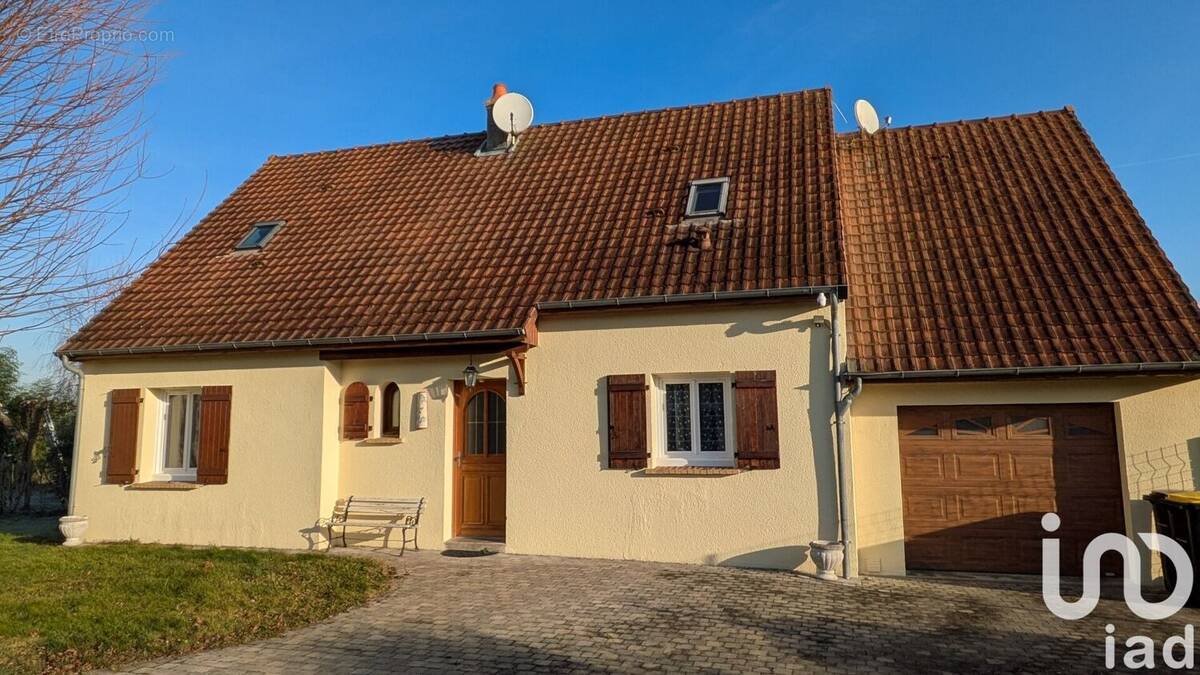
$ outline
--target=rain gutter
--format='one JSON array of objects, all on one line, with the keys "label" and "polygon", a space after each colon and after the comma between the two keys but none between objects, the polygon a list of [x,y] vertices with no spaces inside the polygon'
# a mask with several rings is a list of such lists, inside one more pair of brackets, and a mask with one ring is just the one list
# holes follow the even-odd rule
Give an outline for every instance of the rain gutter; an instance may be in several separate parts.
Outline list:
[{"label": "rain gutter", "polygon": [[798,297],[814,297],[822,293],[835,294],[843,287],[829,286],[811,286],[739,291],[718,291],[702,293],[639,296],[619,298],[556,301],[539,302],[536,306],[539,312],[546,311],[595,309],[604,308],[675,304]]},{"label": "rain gutter", "polygon": [[1093,365],[960,369],[919,370],[871,372],[847,372],[847,378],[860,378],[865,381],[901,381],[947,379],[1025,377],[1075,375],[1171,374],[1200,372],[1200,361],[1175,361],[1120,364],[1097,364]]},{"label": "rain gutter", "polygon": [[206,343],[142,347],[66,350],[58,352],[58,356],[73,359],[118,356],[233,351],[288,348],[322,347],[344,345],[373,345],[406,344],[455,340],[478,340],[523,337],[527,334],[524,328],[498,329],[377,336],[346,337]]}]

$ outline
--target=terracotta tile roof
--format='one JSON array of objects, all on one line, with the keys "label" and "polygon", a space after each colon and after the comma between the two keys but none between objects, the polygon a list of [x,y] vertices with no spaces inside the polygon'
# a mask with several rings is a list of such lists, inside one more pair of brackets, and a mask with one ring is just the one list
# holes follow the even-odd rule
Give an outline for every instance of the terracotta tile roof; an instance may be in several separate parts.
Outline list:
[{"label": "terracotta tile roof", "polygon": [[847,251],[850,297],[847,304],[851,369],[866,373],[958,369],[1200,361],[1200,309],[1071,110],[885,131],[870,137],[858,134],[839,135],[839,201]]},{"label": "terracotta tile roof", "polygon": [[[532,127],[512,155],[475,158],[483,133],[272,158],[60,349],[74,355],[105,350],[166,350],[361,338],[387,340],[474,331],[516,331],[538,302],[569,301],[849,285],[848,336],[852,370],[863,373],[1200,361],[1200,310],[1074,115],[1067,111],[883,131],[872,137],[834,133],[830,91],[812,91]],[[731,178],[726,222],[680,227],[689,180],[723,176]],[[262,252],[233,251],[255,222],[286,221]]]},{"label": "terracotta tile roof", "polygon": [[[536,126],[527,131],[510,156],[473,157],[484,135],[479,133],[271,159],[61,348],[62,352],[369,336],[389,336],[518,328],[537,302],[703,292],[842,285],[844,267],[836,230],[834,135],[830,91],[816,90],[738,101]],[[668,226],[680,222],[689,180],[730,176],[727,222],[715,226],[708,249],[682,241]],[[232,250],[255,222],[286,221],[263,250],[249,253]]]}]

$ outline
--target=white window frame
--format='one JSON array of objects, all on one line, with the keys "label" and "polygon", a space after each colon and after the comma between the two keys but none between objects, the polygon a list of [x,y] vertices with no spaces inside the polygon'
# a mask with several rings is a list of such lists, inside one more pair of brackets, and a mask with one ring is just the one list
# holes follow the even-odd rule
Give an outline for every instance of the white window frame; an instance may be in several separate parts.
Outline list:
[{"label": "white window frame", "polygon": [[[686,212],[686,217],[699,217],[719,215],[725,215],[729,188],[729,177],[724,177],[714,178],[690,181]],[[722,187],[718,209],[712,210],[706,210],[700,211],[695,208],[698,192],[697,187],[719,183]]]},{"label": "white window frame", "polygon": [[[171,395],[188,395],[189,406],[200,405],[201,388],[175,388],[162,390],[156,393],[160,402],[161,412],[159,419],[155,457],[155,480],[168,481],[197,481],[197,467],[185,468],[166,468],[166,460],[168,451],[170,402]],[[190,408],[185,416],[184,439],[191,440],[193,417]],[[189,453],[185,450],[185,463]],[[199,447],[196,453],[199,458]]]},{"label": "white window frame", "polygon": [[[652,456],[654,465],[667,467],[680,466],[732,467],[736,465],[735,428],[735,416],[733,412],[733,377],[727,373],[697,373],[689,374],[655,375],[654,399],[656,427],[655,440]],[[725,443],[725,451],[720,453],[700,451],[699,407],[699,383],[718,383],[723,384]],[[690,405],[692,448],[685,452],[668,452],[667,433],[666,388],[668,384],[690,384]]]}]

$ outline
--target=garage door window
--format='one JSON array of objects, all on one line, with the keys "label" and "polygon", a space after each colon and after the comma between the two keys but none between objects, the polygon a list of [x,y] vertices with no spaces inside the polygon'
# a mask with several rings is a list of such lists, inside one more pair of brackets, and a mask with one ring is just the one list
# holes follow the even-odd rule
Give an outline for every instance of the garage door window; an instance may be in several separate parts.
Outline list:
[{"label": "garage door window", "polygon": [[992,418],[985,416],[978,417],[960,418],[955,420],[954,428],[956,437],[967,437],[992,436]]},{"label": "garage door window", "polygon": [[1051,436],[1050,417],[1042,416],[1014,416],[1011,425],[1011,430],[1014,437],[1024,438],[1029,437],[1044,437]]}]

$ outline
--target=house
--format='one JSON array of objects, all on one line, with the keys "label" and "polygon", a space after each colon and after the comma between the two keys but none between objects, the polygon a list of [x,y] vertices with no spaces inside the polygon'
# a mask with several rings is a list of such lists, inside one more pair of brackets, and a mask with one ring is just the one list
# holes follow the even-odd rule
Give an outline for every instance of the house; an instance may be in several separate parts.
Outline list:
[{"label": "house", "polygon": [[84,371],[70,510],[90,517],[89,539],[291,548],[324,547],[319,520],[350,495],[427,497],[418,544],[435,550],[457,537],[498,537],[514,553],[810,569],[809,541],[847,540],[849,573],[899,573],[918,568],[1011,572],[1040,571],[1040,515],[1056,511],[1067,569],[1078,570],[1082,547],[1097,533],[1147,531],[1151,521],[1139,498],[1151,487],[1193,487],[1200,440],[1200,309],[1070,108],[1017,116],[846,134],[835,130],[831,90],[820,90],[534,126],[513,138],[487,116],[488,132],[271,158],[59,350]]}]

